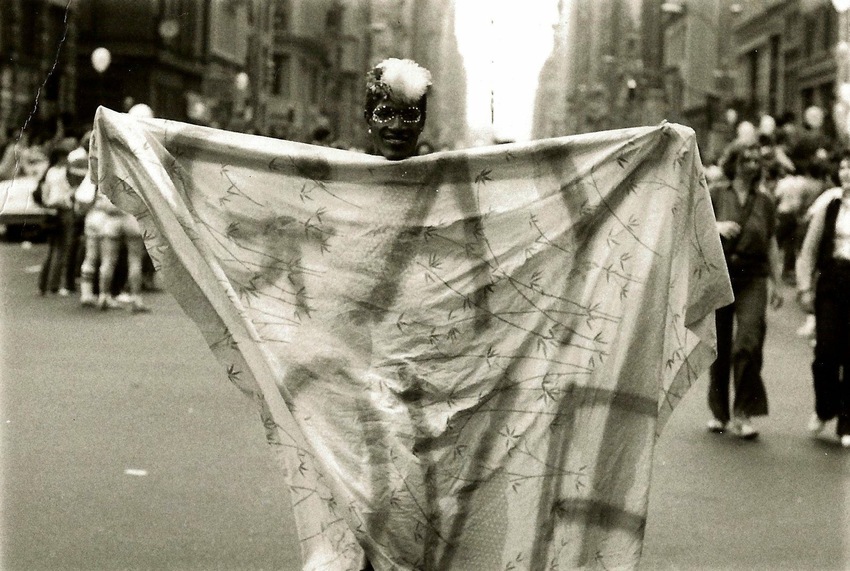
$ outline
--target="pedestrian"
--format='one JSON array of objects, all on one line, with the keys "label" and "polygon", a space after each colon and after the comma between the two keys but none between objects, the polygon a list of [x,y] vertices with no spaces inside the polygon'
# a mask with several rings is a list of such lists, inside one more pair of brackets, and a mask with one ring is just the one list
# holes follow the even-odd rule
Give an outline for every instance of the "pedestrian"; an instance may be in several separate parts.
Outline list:
[{"label": "pedestrian", "polygon": [[[75,175],[81,166],[78,162],[80,156],[72,154],[77,145],[76,139],[69,138],[56,145],[52,150],[49,157],[49,166],[38,183],[42,206],[54,210],[47,236],[48,250],[40,272],[38,289],[40,294],[57,293],[62,296],[68,296],[75,288],[75,282],[67,267],[72,264],[74,241],[73,233],[75,232],[73,198],[75,187],[72,183],[76,180]],[[73,165],[68,160],[74,160]],[[87,165],[81,165],[84,170]]]},{"label": "pedestrian", "polygon": [[775,196],[777,205],[777,241],[783,256],[783,277],[788,283],[793,283],[796,259],[801,243],[801,237],[805,234],[806,210],[820,193],[824,190],[824,186],[818,175],[818,171],[813,156],[794,156],[795,171],[784,176],[777,184],[775,191]]},{"label": "pedestrian", "polygon": [[[426,117],[427,93],[431,83],[431,73],[411,60],[402,60],[391,58],[381,62],[367,74],[367,92],[364,113],[372,143],[375,150],[386,158],[393,161],[402,160],[416,155],[418,139],[424,127]],[[374,569],[364,554],[363,571],[371,571]]]},{"label": "pedestrian", "polygon": [[840,186],[824,192],[810,208],[811,217],[797,263],[797,277],[798,299],[804,310],[815,314],[815,341],[812,368],[815,410],[808,423],[808,430],[814,435],[820,434],[828,421],[837,418],[836,432],[843,447],[850,448],[850,294],[850,190],[850,151],[845,150],[841,156],[838,173]]},{"label": "pedestrian", "polygon": [[[95,306],[102,310],[117,309],[123,307],[113,293],[113,282],[122,245],[126,247],[127,257],[129,295],[127,299],[129,309],[135,313],[149,311],[142,299],[142,268],[145,251],[141,229],[135,218],[115,207],[104,194],[98,191],[90,176],[86,176],[77,193],[77,201],[85,212],[84,230],[86,243],[84,260],[82,264],[80,288],[81,292],[80,303],[84,306]],[[97,280],[99,294],[94,295],[95,280]]]},{"label": "pedestrian", "polygon": [[400,160],[408,158],[416,154],[418,141],[425,124],[427,100],[427,91],[431,84],[431,73],[412,61],[390,58],[381,62],[369,72],[367,83],[367,95],[364,113],[374,150],[389,160]]},{"label": "pedestrian", "polygon": [[[761,375],[766,327],[766,312],[768,304],[777,307],[783,302],[779,289],[781,274],[781,264],[775,239],[776,212],[773,198],[759,188],[762,169],[759,145],[753,142],[733,143],[726,154],[722,167],[728,182],[712,189],[711,198],[735,298],[735,302],[716,311],[717,358],[711,369],[708,404],[713,417],[708,423],[708,430],[719,433],[725,431],[730,421],[733,434],[745,439],[755,439],[759,431],[752,425],[752,417],[768,415],[767,392]],[[730,372],[734,393],[734,400],[730,409]]]}]

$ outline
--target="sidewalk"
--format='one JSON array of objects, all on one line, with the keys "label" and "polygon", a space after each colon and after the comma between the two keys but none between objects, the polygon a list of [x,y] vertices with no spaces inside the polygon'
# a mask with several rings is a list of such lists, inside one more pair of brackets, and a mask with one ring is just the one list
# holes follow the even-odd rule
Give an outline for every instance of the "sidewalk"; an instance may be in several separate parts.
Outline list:
[{"label": "sidewalk", "polygon": [[704,430],[709,417],[706,402],[707,378],[701,379],[680,403],[660,438],[656,453],[641,570],[696,570],[767,570],[784,569],[803,570],[850,569],[850,520],[847,508],[850,497],[850,451],[841,448],[834,434],[834,423],[829,424],[820,439],[811,439],[805,428],[813,406],[810,370],[811,348],[806,340],[795,334],[804,317],[794,301],[791,287],[784,288],[786,304],[779,310],[769,312],[764,376],[769,396],[770,416],[756,420],[762,436],[755,442],[744,442],[730,435],[713,435]]}]

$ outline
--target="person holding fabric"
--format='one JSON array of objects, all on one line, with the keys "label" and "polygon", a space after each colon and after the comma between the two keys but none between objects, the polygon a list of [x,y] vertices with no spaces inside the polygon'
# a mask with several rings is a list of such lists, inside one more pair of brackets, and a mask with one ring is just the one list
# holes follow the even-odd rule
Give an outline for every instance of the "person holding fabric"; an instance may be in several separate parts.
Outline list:
[{"label": "person holding fabric", "polygon": [[[773,198],[759,188],[762,168],[759,146],[752,143],[735,143],[729,150],[723,164],[727,184],[712,189],[711,198],[735,298],[735,302],[716,311],[717,345],[717,358],[711,369],[708,402],[713,417],[707,425],[711,432],[723,432],[731,420],[733,433],[744,439],[755,439],[759,434],[751,422],[752,417],[766,415],[768,411],[767,393],[761,375],[766,327],[766,311],[768,303],[775,307],[781,306],[782,298],[778,290],[781,278],[781,263],[775,236],[776,210]],[[730,412],[730,372],[734,389],[734,399]]]},{"label": "person holding fabric", "polygon": [[827,421],[837,417],[836,432],[843,447],[850,448],[850,297],[848,293],[850,289],[850,151],[844,151],[839,166],[840,187],[833,188],[822,194],[811,207],[811,218],[797,263],[798,299],[805,311],[815,313],[815,344],[812,368],[814,390],[815,410],[809,421],[808,430],[815,436],[822,432]]},{"label": "person holding fabric", "polygon": [[695,375],[701,374],[714,354],[714,312],[733,298],[693,130],[672,124],[615,132],[603,136],[452,152],[428,157],[409,156],[423,124],[427,76],[416,66],[404,65],[419,90],[398,86],[387,65],[372,73],[364,116],[382,156],[369,157],[295,142],[227,136],[204,127],[130,117],[101,107],[95,122],[96,179],[114,205],[139,217],[165,286],[198,326],[227,378],[258,406],[267,437],[284,471],[304,569],[470,569],[637,567],[644,535],[653,452],[659,431]]},{"label": "person holding fabric", "polygon": [[[386,158],[393,161],[406,159],[417,154],[417,143],[425,124],[427,100],[427,92],[431,84],[431,73],[411,60],[391,58],[378,63],[367,75],[367,92],[364,113],[372,143],[375,150]],[[372,571],[374,568],[368,560],[364,560],[363,571]]]},{"label": "person holding fabric", "polygon": [[417,154],[417,143],[425,124],[427,100],[427,92],[431,84],[431,73],[411,60],[405,59],[388,58],[376,66],[367,74],[367,95],[364,113],[374,149],[389,160],[402,160]]}]

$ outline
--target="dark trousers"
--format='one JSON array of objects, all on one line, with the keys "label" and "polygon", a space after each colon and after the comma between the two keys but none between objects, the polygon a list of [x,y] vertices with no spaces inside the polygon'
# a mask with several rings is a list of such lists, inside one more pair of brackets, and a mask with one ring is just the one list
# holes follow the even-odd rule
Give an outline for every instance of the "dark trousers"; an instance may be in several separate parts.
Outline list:
[{"label": "dark trousers", "polygon": [[779,248],[783,251],[783,272],[794,272],[795,264],[797,249],[797,230],[798,224],[796,212],[783,212],[777,214],[777,218],[776,237]]},{"label": "dark trousers", "polygon": [[816,413],[823,421],[838,417],[837,432],[840,436],[850,433],[850,263],[843,263],[823,269],[818,279],[815,296],[816,336],[816,344],[812,366]]},{"label": "dark trousers", "polygon": [[730,421],[730,372],[734,391],[734,401],[731,411],[733,416],[748,417],[768,414],[768,404],[766,391],[761,375],[763,360],[763,348],[766,332],[767,288],[767,277],[752,278],[732,278],[732,284],[735,302],[716,311],[717,344],[718,356],[712,367],[708,395],[708,405],[715,418],[723,422]]},{"label": "dark trousers", "polygon": [[75,239],[75,216],[72,209],[59,209],[55,217],[54,225],[51,229],[48,239],[48,250],[46,258],[42,266],[39,278],[39,289],[41,293],[56,292],[61,288],[65,288],[71,291],[75,290],[75,282],[73,274]]}]

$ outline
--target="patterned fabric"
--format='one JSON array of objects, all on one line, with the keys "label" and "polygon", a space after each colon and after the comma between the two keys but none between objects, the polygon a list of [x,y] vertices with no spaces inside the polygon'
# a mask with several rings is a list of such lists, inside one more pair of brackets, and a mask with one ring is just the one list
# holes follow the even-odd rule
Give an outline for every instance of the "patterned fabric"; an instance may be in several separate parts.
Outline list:
[{"label": "patterned fabric", "polygon": [[357,570],[365,554],[376,569],[483,570],[635,567],[641,550],[654,445],[658,432],[680,398],[714,357],[714,310],[731,302],[729,281],[692,131],[672,124],[503,146],[440,153],[394,162],[367,155],[157,120],[139,120],[101,108],[96,117],[92,164],[100,189],[141,221],[149,251],[168,288],[199,327],[230,380],[258,402],[291,492],[305,570]]}]

